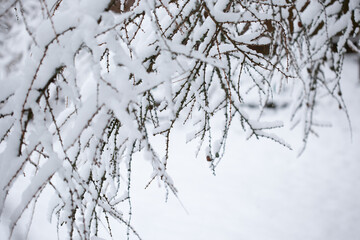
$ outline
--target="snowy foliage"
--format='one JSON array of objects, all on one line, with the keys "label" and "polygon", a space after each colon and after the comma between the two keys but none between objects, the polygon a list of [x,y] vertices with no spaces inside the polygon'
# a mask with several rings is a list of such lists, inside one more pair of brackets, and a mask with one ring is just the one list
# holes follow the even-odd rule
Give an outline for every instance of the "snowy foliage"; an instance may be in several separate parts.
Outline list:
[{"label": "snowy foliage", "polygon": [[[293,124],[304,129],[302,152],[315,126],[323,124],[316,119],[317,104],[325,95],[333,98],[342,110],[346,111],[340,87],[340,77],[346,45],[356,49],[360,18],[360,0],[333,1],[248,0],[244,1],[226,0],[218,1],[180,0],[139,0],[126,2],[85,0],[2,0],[0,7],[0,131],[0,215],[3,211],[9,193],[14,185],[23,175],[32,181],[23,191],[20,203],[12,214],[9,224],[9,239],[18,221],[46,188],[51,188],[54,192],[49,218],[57,221],[59,231],[65,231],[68,239],[89,239],[97,234],[103,222],[111,235],[111,223],[113,219],[127,226],[127,235],[140,237],[131,224],[131,165],[134,153],[144,150],[146,159],[153,169],[149,184],[155,179],[162,181],[165,187],[176,195],[177,191],[171,178],[166,172],[172,130],[179,124],[191,125],[195,130],[188,134],[188,140],[199,140],[199,150],[204,148],[212,171],[224,155],[227,136],[232,124],[241,124],[247,137],[268,138],[290,148],[285,141],[271,133],[270,129],[282,127],[282,122],[262,122],[261,116],[272,103],[273,97],[291,88],[293,98],[291,102]],[[163,157],[152,143],[152,136],[161,135],[165,140]],[[222,129],[212,128],[212,121],[215,117],[224,119]],[[248,114],[248,107],[255,102],[258,110],[255,116]],[[324,72],[329,68],[334,73],[327,77]]]}]

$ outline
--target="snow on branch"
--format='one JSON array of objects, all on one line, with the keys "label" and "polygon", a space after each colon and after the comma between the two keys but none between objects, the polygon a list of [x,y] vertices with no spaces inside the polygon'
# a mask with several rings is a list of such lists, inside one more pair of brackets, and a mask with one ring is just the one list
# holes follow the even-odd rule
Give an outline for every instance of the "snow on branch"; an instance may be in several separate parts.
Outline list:
[{"label": "snow on branch", "polygon": [[[291,92],[292,100],[283,106],[291,105],[291,118],[294,125],[303,125],[303,149],[320,121],[316,115],[321,97],[325,94],[332,98],[347,115],[346,108],[341,92],[340,78],[346,44],[355,49],[352,41],[359,35],[360,1],[311,1],[307,0],[291,1],[180,0],[110,0],[106,1],[84,0],[4,0],[0,7],[0,83],[2,87],[0,91],[0,176],[0,215],[7,204],[8,197],[15,182],[20,181],[23,175],[32,179],[33,183],[24,189],[21,200],[14,212],[9,226],[12,232],[32,202],[36,202],[43,189],[47,188],[55,192],[51,212],[57,219],[57,229],[71,239],[97,239],[102,225],[111,236],[110,218],[126,226],[128,240],[130,236],[141,237],[132,224],[131,187],[133,155],[142,150],[153,169],[148,186],[156,178],[177,197],[177,188],[167,171],[170,143],[173,130],[180,123],[193,129],[188,135],[188,141],[199,141],[198,152],[204,149],[213,172],[225,153],[227,136],[233,124],[241,124],[246,136],[265,137],[291,149],[287,142],[270,131],[283,126],[282,120],[271,122],[261,121],[265,112],[277,106],[273,101],[275,96]],[[162,136],[165,140],[163,157],[153,142],[153,136]],[[328,69],[334,73],[332,77],[324,75]],[[215,127],[214,121],[222,123],[221,127]]]}]

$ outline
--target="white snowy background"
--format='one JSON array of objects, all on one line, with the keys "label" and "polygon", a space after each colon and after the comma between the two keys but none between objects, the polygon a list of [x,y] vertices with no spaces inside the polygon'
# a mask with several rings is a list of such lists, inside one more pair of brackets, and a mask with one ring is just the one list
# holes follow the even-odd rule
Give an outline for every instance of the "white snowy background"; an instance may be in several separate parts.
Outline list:
[{"label": "white snowy background", "polygon": [[[141,154],[137,154],[133,164],[133,179],[131,191],[133,216],[132,224],[142,237],[149,240],[186,239],[195,239],[298,240],[319,240],[360,239],[360,83],[358,74],[359,68],[356,55],[347,57],[343,71],[342,83],[343,93],[349,112],[352,124],[352,138],[346,116],[330,102],[323,102],[321,118],[334,124],[331,128],[318,128],[319,138],[311,137],[305,152],[298,158],[296,150],[301,144],[301,128],[290,131],[285,128],[276,132],[295,148],[293,152],[272,141],[251,139],[246,141],[240,126],[234,126],[227,142],[227,151],[224,158],[217,167],[215,177],[209,168],[205,156],[201,154],[195,159],[196,141],[185,145],[186,137],[182,128],[173,134],[168,169],[179,192],[179,199],[170,193],[167,202],[164,189],[154,182],[146,189],[151,171],[150,165],[144,164]],[[29,239],[56,239],[56,224],[52,225],[47,221],[48,209],[48,198],[45,193],[39,200]],[[112,227],[114,234],[113,239],[124,239],[124,226]],[[24,236],[20,222],[13,239],[20,239]],[[275,111],[267,117],[276,119],[279,113]],[[20,195],[13,194],[14,205],[18,201]],[[0,233],[6,230],[2,222]],[[108,235],[103,235],[103,239],[111,239]]]},{"label": "white snowy background", "polygon": [[[191,146],[183,144],[184,137],[179,134],[178,141],[173,142],[172,160],[169,164],[169,170],[180,193],[180,199],[188,212],[187,214],[175,198],[170,196],[168,203],[163,203],[160,190],[154,185],[150,189],[139,191],[133,194],[134,204],[134,223],[146,239],[245,239],[249,240],[272,239],[276,240],[297,239],[319,240],[360,239],[360,88],[358,72],[358,63],[354,56],[347,60],[343,72],[343,89],[353,126],[352,139],[346,117],[333,105],[323,105],[323,119],[332,122],[334,127],[319,129],[319,138],[313,138],[302,156],[298,158],[296,151],[291,151],[271,141],[253,139],[245,141],[239,131],[234,130],[228,139],[227,152],[224,159],[218,166],[215,178],[211,173],[203,156],[194,160]],[[295,148],[300,145],[300,133],[284,130],[278,134],[284,137]],[[140,189],[147,183],[139,181],[136,186]],[[140,173],[142,166],[136,166]]]}]

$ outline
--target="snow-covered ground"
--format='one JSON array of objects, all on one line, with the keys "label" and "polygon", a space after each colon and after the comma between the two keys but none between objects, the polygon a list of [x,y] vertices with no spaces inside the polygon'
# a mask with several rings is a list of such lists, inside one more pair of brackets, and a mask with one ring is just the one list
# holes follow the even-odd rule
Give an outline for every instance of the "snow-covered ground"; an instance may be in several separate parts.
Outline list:
[{"label": "snow-covered ground", "polygon": [[[269,140],[245,140],[241,130],[234,130],[228,140],[227,151],[214,176],[209,168],[204,155],[194,159],[195,147],[184,143],[185,136],[178,134],[177,140],[172,143],[172,151],[168,169],[179,191],[179,198],[186,211],[174,196],[170,194],[168,202],[164,203],[164,191],[154,183],[147,189],[143,191],[148,179],[143,177],[143,182],[137,181],[133,189],[133,223],[144,239],[154,240],[167,239],[196,239],[297,240],[319,240],[360,239],[360,85],[356,55],[348,58],[343,71],[343,90],[353,127],[352,140],[346,116],[334,106],[324,106],[322,119],[333,123],[333,127],[319,129],[320,138],[312,137],[302,157],[297,157],[297,150],[301,143],[299,131],[279,131],[279,135],[288,141],[296,150],[291,151]],[[133,171],[140,175],[143,166],[140,162],[136,167],[139,171]]]},{"label": "snow-covered ground", "polygon": [[[255,240],[319,240],[360,239],[360,85],[358,73],[358,64],[354,55],[347,59],[343,72],[343,91],[351,119],[353,130],[351,136],[346,116],[334,106],[324,104],[322,119],[333,123],[333,127],[319,129],[320,138],[311,137],[306,150],[299,158],[296,150],[301,144],[300,131],[281,130],[277,133],[296,149],[291,151],[276,143],[269,140],[246,140],[239,126],[235,126],[228,139],[225,157],[217,168],[215,177],[209,168],[205,156],[200,154],[197,159],[194,154],[196,142],[185,144],[185,136],[181,130],[172,137],[170,159],[168,169],[179,192],[179,200],[171,194],[165,203],[165,192],[155,181],[145,190],[151,171],[150,166],[145,165],[139,154],[133,163],[133,183],[131,191],[133,213],[131,222],[143,239],[154,240],[198,239]],[[29,239],[57,239],[55,227],[39,219],[47,213],[46,201],[42,200],[41,204],[37,209]],[[22,239],[20,232],[14,239]],[[113,232],[121,231],[114,226]]]}]

